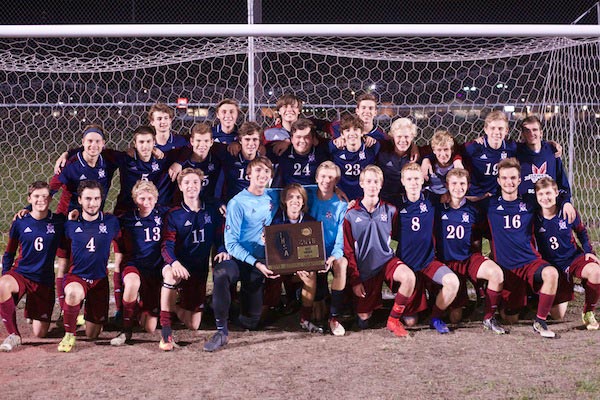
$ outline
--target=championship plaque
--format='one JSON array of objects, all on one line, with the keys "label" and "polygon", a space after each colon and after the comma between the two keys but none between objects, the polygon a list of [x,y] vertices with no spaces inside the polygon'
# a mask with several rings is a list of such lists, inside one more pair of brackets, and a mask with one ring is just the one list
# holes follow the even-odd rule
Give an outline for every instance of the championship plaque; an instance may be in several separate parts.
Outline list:
[{"label": "championship plaque", "polygon": [[301,270],[310,271],[325,270],[325,249],[322,228],[322,223],[318,221],[311,221],[302,223],[273,225],[265,227],[265,235],[266,257],[267,267],[276,274],[291,274]]}]

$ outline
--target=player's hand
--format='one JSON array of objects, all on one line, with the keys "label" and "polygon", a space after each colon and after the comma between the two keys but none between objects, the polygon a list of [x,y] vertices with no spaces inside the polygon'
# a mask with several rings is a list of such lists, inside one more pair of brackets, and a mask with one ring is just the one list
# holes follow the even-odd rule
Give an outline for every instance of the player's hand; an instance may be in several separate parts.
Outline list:
[{"label": "player's hand", "polygon": [[356,200],[352,200],[348,202],[347,210],[348,208],[348,210],[352,208],[353,208],[356,203]]},{"label": "player's hand", "polygon": [[135,157],[136,152],[137,151],[133,148],[130,147],[126,149],[125,152],[128,157],[133,158]]},{"label": "player's hand", "polygon": [[227,150],[231,156],[236,157],[239,153],[241,150],[241,146],[239,142],[234,142],[236,141],[232,142],[227,146]]},{"label": "player's hand", "polygon": [[377,140],[372,137],[368,136],[365,136],[363,137],[364,141],[366,147],[370,147],[374,146],[377,142]]},{"label": "player's hand", "polygon": [[27,209],[22,209],[15,213],[15,214],[13,217],[13,222],[17,219],[21,219],[30,213],[31,212]]},{"label": "player's hand", "polygon": [[473,141],[476,143],[480,145],[483,145],[484,144],[484,140],[483,136],[481,136],[477,138]]},{"label": "player's hand", "polygon": [[231,256],[226,252],[219,252],[214,258],[215,263],[219,263],[226,260],[230,260],[231,258]]},{"label": "player's hand", "polygon": [[190,277],[190,273],[189,272],[179,261],[175,261],[171,266],[171,272],[173,276],[176,280],[181,279],[186,280]]},{"label": "player's hand", "polygon": [[297,271],[296,274],[301,280],[304,280],[309,278],[310,277],[310,273],[307,271]]},{"label": "player's hand", "polygon": [[325,260],[325,265],[326,269],[323,271],[318,271],[324,273],[329,271],[332,268],[336,258],[332,255],[333,256],[328,257],[326,261]]},{"label": "player's hand", "polygon": [[559,158],[561,157],[563,152],[563,148],[558,142],[551,140],[549,140],[548,143],[555,148],[556,152],[554,154],[555,158]]},{"label": "player's hand", "polygon": [[457,159],[453,161],[453,168],[465,169],[464,165],[461,159]]},{"label": "player's hand", "polygon": [[66,163],[68,154],[67,152],[63,152],[56,161],[55,163],[54,170],[54,174],[58,175],[64,167]]},{"label": "player's hand", "polygon": [[597,263],[595,264],[600,264],[600,261],[596,255],[592,253],[586,253],[585,256],[585,260],[587,261],[591,261]]},{"label": "player's hand", "polygon": [[275,155],[279,156],[289,148],[290,144],[290,139],[286,139],[284,140],[276,141],[272,146],[272,150]]},{"label": "player's hand", "polygon": [[339,149],[340,149],[344,148],[345,144],[345,139],[341,136],[332,141],[335,146]]},{"label": "player's hand", "polygon": [[563,206],[563,210],[562,208],[563,214],[567,217],[567,221],[570,225],[571,224],[573,223],[576,217],[576,212],[573,206],[570,202],[566,202]]},{"label": "player's hand", "polygon": [[343,190],[336,186],[334,190],[335,194],[342,200],[346,202],[349,202],[349,200],[347,196],[344,192]]},{"label": "player's hand", "polygon": [[79,210],[75,209],[74,209],[68,213],[68,220],[73,221],[78,219],[79,215]]},{"label": "player's hand", "polygon": [[168,172],[172,182],[174,182],[177,178],[182,169],[182,165],[176,162],[177,163],[173,163],[169,168]]},{"label": "player's hand", "polygon": [[427,157],[422,160],[421,168],[421,172],[425,181],[428,181],[430,176],[433,172],[432,166],[430,161]]},{"label": "player's hand", "polygon": [[260,262],[256,262],[256,268],[267,278],[271,279],[275,279],[279,277],[281,275],[277,275],[264,264]]},{"label": "player's hand", "polygon": [[353,292],[357,297],[364,298],[366,297],[366,292],[362,283],[360,283],[352,287]]},{"label": "player's hand", "polygon": [[439,200],[440,204],[443,203],[449,203],[451,199],[451,194],[450,196],[449,192],[447,192],[441,195]]},{"label": "player's hand", "polygon": [[420,158],[420,154],[418,146],[413,142],[411,145],[410,150],[411,158],[410,156],[410,161],[413,162],[417,162]]},{"label": "player's hand", "polygon": [[152,155],[153,154],[155,158],[159,159],[163,159],[165,155],[163,151],[155,147],[154,147],[152,151]]}]

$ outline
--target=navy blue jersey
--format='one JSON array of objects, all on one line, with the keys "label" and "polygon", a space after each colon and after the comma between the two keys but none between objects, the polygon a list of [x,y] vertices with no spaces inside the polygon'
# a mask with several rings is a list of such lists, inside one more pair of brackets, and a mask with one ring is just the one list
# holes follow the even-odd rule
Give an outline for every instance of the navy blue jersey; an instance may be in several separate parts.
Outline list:
[{"label": "navy blue jersey", "polygon": [[215,198],[215,191],[218,179],[222,169],[221,160],[213,154],[212,146],[207,156],[204,160],[197,162],[192,160],[191,156],[184,161],[180,162],[183,169],[190,168],[200,169],[204,173],[204,177],[202,181],[202,190],[201,194],[203,198]]},{"label": "navy blue jersey", "polygon": [[401,169],[410,162],[411,154],[408,152],[401,156],[395,151],[393,143],[389,142],[383,142],[377,157],[377,165],[382,169],[384,177],[383,185],[379,196],[384,200],[390,202],[396,202],[405,191],[401,181]]},{"label": "navy blue jersey", "polygon": [[423,193],[417,201],[411,202],[406,196],[402,196],[400,203],[397,205],[398,211],[398,222],[397,235],[395,238],[398,242],[396,253],[397,257],[409,266],[413,271],[419,271],[427,267],[434,259],[435,254],[434,235],[434,228],[435,210],[432,198],[429,193]]},{"label": "navy blue jersey", "polygon": [[222,217],[215,204],[207,202],[202,202],[201,208],[198,212],[193,211],[183,203],[178,207],[173,208],[166,214],[163,231],[162,248],[162,257],[168,265],[178,260],[189,272],[203,272],[208,270],[210,253],[213,245],[217,246],[217,253],[224,252],[223,237],[223,222]]},{"label": "navy blue jersey", "polygon": [[278,141],[285,140],[290,140],[290,132],[280,124],[270,127],[264,130],[264,137],[266,142]]},{"label": "navy blue jersey", "polygon": [[470,142],[465,145],[465,160],[470,170],[471,176],[471,184],[467,195],[480,197],[488,193],[495,195],[498,190],[497,178],[498,172],[498,164],[501,160],[516,156],[516,142],[504,140],[499,149],[492,149],[488,144],[487,138],[484,138],[484,144],[481,145],[475,142]]},{"label": "navy blue jersey", "polygon": [[554,157],[555,149],[547,142],[542,140],[542,146],[540,151],[536,153],[523,143],[518,143],[516,156],[521,165],[521,176],[522,180],[519,186],[519,194],[525,197],[529,197],[535,200],[535,183],[543,177],[551,177],[556,181],[563,200],[570,201],[571,195],[571,191],[567,176],[561,158]]},{"label": "navy blue jersey", "polygon": [[109,258],[111,242],[116,239],[119,234],[120,230],[118,219],[113,215],[100,212],[96,220],[92,221],[86,221],[81,217],[75,221],[67,221],[65,224],[65,235],[68,241],[66,250],[70,252],[70,256],[71,264],[69,272],[78,276],[84,279],[93,280],[103,278],[107,276],[107,266]]},{"label": "navy blue jersey", "polygon": [[179,149],[188,145],[189,141],[185,137],[181,135],[171,133],[166,143],[162,145],[155,143],[155,147],[165,153],[169,151]]},{"label": "navy blue jersey", "polygon": [[321,163],[328,159],[327,143],[323,143],[316,147],[312,147],[311,151],[305,155],[298,154],[290,144],[288,149],[279,156],[273,156],[275,164],[278,164],[277,172],[277,176],[274,180],[274,187],[284,187],[291,183],[297,183],[303,185],[310,185],[315,184],[315,178],[316,170]]},{"label": "navy blue jersey", "polygon": [[436,244],[436,252],[437,258],[441,261],[462,261],[467,259],[472,255],[471,248],[471,244],[473,240],[480,238],[478,225],[480,222],[478,209],[470,202],[464,199],[459,208],[454,209],[447,203],[436,204],[435,232]]},{"label": "navy blue jersey", "polygon": [[[237,156],[232,156],[227,150],[227,146],[219,144],[213,144],[214,154],[222,163],[225,179],[224,197],[228,202],[236,195],[249,186],[249,181],[247,177],[246,170],[247,166],[251,161],[244,158],[241,151]],[[261,154],[257,153],[257,157]]]},{"label": "navy blue jersey", "polygon": [[511,270],[519,268],[541,257],[536,248],[533,233],[533,223],[535,216],[534,212],[535,208],[533,203],[520,198],[513,201],[506,201],[500,196],[495,196],[490,199],[487,214],[488,222],[491,233],[491,243],[493,258],[498,264],[504,268]]},{"label": "navy blue jersey", "polygon": [[[375,127],[369,132],[364,135],[369,136],[379,141],[384,140],[388,138],[384,131],[377,126],[373,126]],[[329,133],[333,139],[339,138],[340,134],[340,121],[338,120],[333,122],[329,126]]]},{"label": "navy blue jersey", "polygon": [[[539,251],[545,260],[562,269],[566,270],[577,257],[586,253],[594,253],[591,244],[585,225],[582,222],[578,212],[573,224],[569,224],[566,218],[562,214],[562,210],[552,218],[548,220],[539,213],[535,219],[535,235],[537,242]],[[574,232],[579,240],[581,246],[578,245],[575,239]]]},{"label": "navy blue jersey", "polygon": [[121,236],[119,240],[119,250],[123,255],[124,265],[129,266],[134,266],[143,273],[151,275],[160,275],[164,263],[161,252],[161,241],[164,216],[168,210],[166,207],[156,206],[149,215],[142,218],[137,210],[132,210],[128,212],[120,218],[121,232]]},{"label": "navy blue jersey", "polygon": [[[12,269],[28,279],[52,287],[54,280],[54,260],[58,246],[64,235],[65,216],[61,214],[56,214],[49,212],[46,218],[39,220],[35,219],[31,214],[27,214],[23,218],[13,221],[9,233],[7,246],[2,261],[2,274]],[[14,259],[18,249],[18,257]]]},{"label": "navy blue jersey", "polygon": [[79,151],[73,156],[68,159],[60,174],[53,177],[50,183],[51,193],[55,193],[63,185],[63,192],[57,208],[57,213],[66,214],[71,210],[79,208],[77,190],[80,182],[86,180],[95,180],[101,184],[103,192],[103,196],[102,209],[111,184],[114,173],[118,167],[117,164],[110,162],[100,155],[95,166],[88,165],[83,156],[83,152]]},{"label": "navy blue jersey", "polygon": [[377,142],[372,147],[366,147],[363,142],[357,151],[349,151],[345,148],[339,149],[335,146],[333,142],[329,142],[329,151],[332,157],[333,162],[340,167],[341,173],[341,177],[338,185],[345,194],[351,200],[363,197],[363,191],[359,184],[359,177],[362,170],[368,165],[374,164],[381,145]]},{"label": "navy blue jersey", "polygon": [[215,143],[229,144],[237,140],[238,131],[236,126],[231,133],[226,133],[221,129],[221,123],[212,127],[212,137]]}]

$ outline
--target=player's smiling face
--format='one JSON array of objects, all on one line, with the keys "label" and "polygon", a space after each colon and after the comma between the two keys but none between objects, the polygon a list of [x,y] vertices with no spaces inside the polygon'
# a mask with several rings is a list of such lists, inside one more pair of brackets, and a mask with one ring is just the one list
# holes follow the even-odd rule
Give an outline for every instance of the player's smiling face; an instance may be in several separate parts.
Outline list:
[{"label": "player's smiling face", "polygon": [[152,112],[152,118],[150,123],[156,130],[157,134],[166,135],[170,134],[171,127],[172,123],[172,119],[168,113],[159,111]]},{"label": "player's smiling face", "polygon": [[253,166],[250,171],[248,177],[252,186],[262,188],[266,188],[270,181],[272,176],[272,172],[270,168],[264,164],[260,163]]},{"label": "player's smiling face", "polygon": [[287,212],[287,216],[290,218],[296,218],[300,213],[304,205],[303,197],[298,190],[291,189],[287,193],[285,201]]},{"label": "player's smiling face", "polygon": [[547,186],[536,190],[536,198],[538,203],[542,209],[551,209],[556,206],[556,199],[558,195],[558,191],[556,187],[552,186]]},{"label": "player's smiling face", "polygon": [[194,133],[190,139],[190,143],[192,147],[194,153],[204,159],[208,155],[209,151],[213,144],[212,133],[206,133],[202,134]]},{"label": "player's smiling face", "polygon": [[517,193],[519,185],[521,181],[520,174],[517,168],[503,168],[498,171],[498,176],[497,180],[503,194],[509,195],[513,195]]},{"label": "player's smiling face", "polygon": [[135,139],[134,145],[136,150],[142,159],[148,159],[151,157],[152,153],[155,143],[154,136],[151,134],[138,134]]},{"label": "player's smiling face", "polygon": [[238,139],[240,143],[242,151],[243,156],[247,159],[252,159],[256,155],[260,145],[260,136],[258,132],[256,132],[249,135],[244,135]]},{"label": "player's smiling face", "polygon": [[101,192],[99,188],[85,188],[79,197],[79,202],[82,207],[82,211],[91,217],[95,216],[99,213],[102,202],[102,197]]},{"label": "player's smiling face", "polygon": [[410,129],[401,129],[394,132],[392,135],[396,151],[401,154],[405,153],[410,147],[412,143],[413,139],[413,135]]},{"label": "player's smiling face", "polygon": [[179,184],[179,187],[185,199],[196,200],[199,196],[202,185],[202,181],[200,176],[195,173],[191,173],[184,176]]},{"label": "player's smiling face", "polygon": [[522,134],[523,138],[528,145],[540,145],[543,137],[542,131],[540,125],[536,122],[529,123],[523,124],[522,129]]},{"label": "player's smiling face", "polygon": [[414,170],[404,170],[402,173],[401,181],[406,191],[408,197],[414,198],[419,196],[421,192],[424,180],[421,172]]},{"label": "player's smiling face", "polygon": [[34,189],[28,197],[28,201],[32,207],[32,211],[41,212],[45,212],[48,210],[50,201],[51,200],[49,190],[45,188],[39,189]]},{"label": "player's smiling face", "polygon": [[238,107],[234,105],[230,104],[222,104],[217,111],[217,117],[222,127],[226,132],[230,132],[233,128],[238,118]]},{"label": "player's smiling face", "polygon": [[291,123],[295,122],[298,118],[300,114],[300,110],[298,102],[294,101],[294,104],[287,104],[282,106],[278,111],[281,120],[286,122]]},{"label": "player's smiling face", "polygon": [[452,146],[449,144],[442,144],[444,145],[434,146],[432,150],[437,160],[440,165],[445,166],[449,165],[451,159],[452,153]]},{"label": "player's smiling face", "polygon": [[141,214],[148,215],[154,208],[157,202],[157,197],[152,193],[147,191],[143,191],[138,193],[134,200]]},{"label": "player's smiling face", "polygon": [[369,100],[363,100],[358,104],[356,109],[356,113],[363,122],[367,125],[372,125],[375,117],[377,113],[377,106],[375,101]]},{"label": "player's smiling face", "polygon": [[375,173],[371,171],[366,171],[359,183],[364,193],[364,197],[378,197],[383,183],[381,178]]},{"label": "player's smiling face", "polygon": [[290,140],[295,152],[302,155],[307,154],[311,149],[312,145],[312,141],[311,128],[307,126],[307,128],[300,130],[296,130],[292,135]]},{"label": "player's smiling face", "polygon": [[102,151],[104,147],[105,142],[102,136],[95,132],[89,132],[82,138],[82,142],[83,150],[88,156],[93,157],[97,157]]},{"label": "player's smiling face", "polygon": [[501,145],[503,141],[508,133],[508,126],[505,120],[498,119],[490,121],[484,128],[484,132],[486,133],[489,145],[494,149],[498,149]]},{"label": "player's smiling face", "polygon": [[447,178],[446,184],[449,192],[452,198],[458,200],[462,200],[465,196],[469,187],[467,177],[451,176]]},{"label": "player's smiling face", "polygon": [[336,170],[329,168],[322,168],[318,173],[316,177],[316,183],[318,184],[318,188],[324,193],[332,193],[334,190],[337,183],[339,179],[336,174]]},{"label": "player's smiling face", "polygon": [[362,134],[362,130],[357,127],[351,127],[342,131],[342,135],[345,140],[346,146],[351,149],[356,149],[361,146]]}]

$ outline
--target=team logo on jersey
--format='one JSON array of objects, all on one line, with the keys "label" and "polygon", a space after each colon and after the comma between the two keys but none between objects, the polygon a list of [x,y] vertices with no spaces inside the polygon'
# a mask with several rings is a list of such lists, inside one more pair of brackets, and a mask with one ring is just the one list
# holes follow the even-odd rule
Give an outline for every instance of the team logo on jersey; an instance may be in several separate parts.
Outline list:
[{"label": "team logo on jersey", "polygon": [[360,217],[356,217],[355,222],[355,223],[362,222],[362,219]]},{"label": "team logo on jersey", "polygon": [[470,221],[469,214],[465,212],[462,215],[462,222],[466,223],[470,223]]},{"label": "team logo on jersey", "polygon": [[151,165],[152,172],[154,172],[159,171],[159,167],[158,163],[154,162]]},{"label": "team logo on jersey", "polygon": [[137,221],[135,224],[136,227],[142,227],[143,225],[141,221]]},{"label": "team logo on jersey", "polygon": [[559,220],[559,230],[566,230],[568,229],[567,225],[566,220]]},{"label": "team logo on jersey", "polygon": [[84,231],[79,227],[78,226],[75,230],[75,233],[81,233]]},{"label": "team logo on jersey", "polygon": [[547,162],[545,162],[539,167],[538,167],[534,164],[532,164],[532,173],[530,174],[525,176],[525,181],[529,180],[533,183],[535,183],[540,179],[544,177],[549,176],[547,173]]},{"label": "team logo on jersey", "polygon": [[206,224],[210,224],[212,223],[212,219],[210,215],[209,214],[205,214],[204,219],[204,223]]},{"label": "team logo on jersey", "polygon": [[85,174],[83,174],[78,178],[81,180],[87,180],[87,178]]},{"label": "team logo on jersey", "polygon": [[99,233],[102,234],[107,234],[108,232],[107,226],[103,223],[102,222],[99,226]]},{"label": "team logo on jersey", "polygon": [[213,163],[209,163],[209,164],[207,168],[209,172],[215,171],[214,170],[215,168]]},{"label": "team logo on jersey", "polygon": [[359,160],[365,160],[366,158],[365,152],[364,151],[360,151],[359,154]]},{"label": "team logo on jersey", "polygon": [[154,219],[155,225],[156,225],[160,226],[162,222],[160,216],[155,216]]},{"label": "team logo on jersey", "polygon": [[504,209],[502,205],[498,205],[498,208],[497,206],[496,210],[503,211]]},{"label": "team logo on jersey", "polygon": [[98,178],[101,179],[106,177],[105,174],[105,170],[101,168],[98,171]]},{"label": "team logo on jersey", "polygon": [[193,224],[188,220],[186,220],[184,224],[184,226],[190,226]]},{"label": "team logo on jersey", "polygon": [[330,219],[334,218],[333,217],[333,215],[331,211],[327,211],[326,215],[325,213],[325,218]]},{"label": "team logo on jersey", "polygon": [[402,214],[406,214],[407,212],[407,210],[405,209],[403,209],[399,212]]},{"label": "team logo on jersey", "polygon": [[447,220],[449,219],[447,215],[448,214],[443,214],[441,218],[443,220]]},{"label": "team logo on jersey", "polygon": [[420,203],[420,213],[424,213],[428,212],[427,205],[424,203]]},{"label": "team logo on jersey", "polygon": [[388,220],[388,215],[386,214],[381,214],[380,217],[381,222],[387,222]]},{"label": "team logo on jersey", "polygon": [[519,205],[519,212],[525,212],[529,211],[527,209],[527,205],[524,203],[520,202]]},{"label": "team logo on jersey", "polygon": [[26,233],[31,233],[32,231],[30,227],[26,227],[23,232]]},{"label": "team logo on jersey", "polygon": [[49,234],[55,234],[55,228],[53,224],[49,223],[46,228],[47,228],[47,229],[46,233]]},{"label": "team logo on jersey", "polygon": [[487,160],[488,158],[486,154],[482,154],[480,157],[481,160]]},{"label": "team logo on jersey", "polygon": [[508,156],[506,152],[504,151],[502,151],[501,154],[500,158],[502,159],[506,159]]},{"label": "team logo on jersey", "polygon": [[310,153],[312,154],[309,154],[308,158],[308,162],[311,163],[315,162],[315,158],[314,154]]}]

